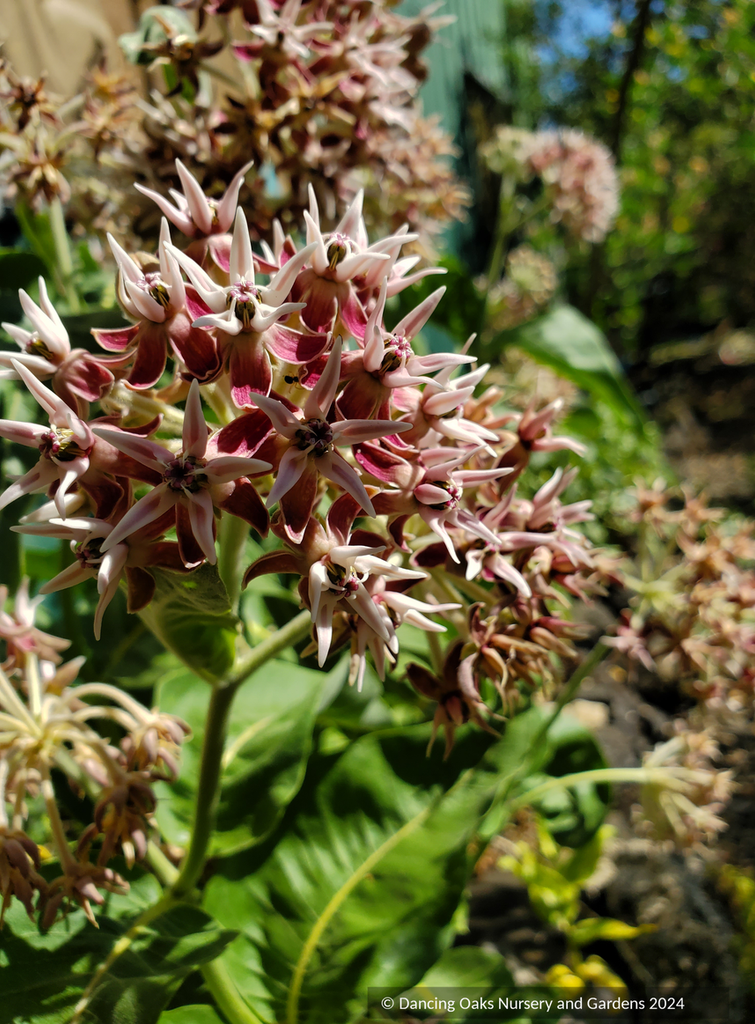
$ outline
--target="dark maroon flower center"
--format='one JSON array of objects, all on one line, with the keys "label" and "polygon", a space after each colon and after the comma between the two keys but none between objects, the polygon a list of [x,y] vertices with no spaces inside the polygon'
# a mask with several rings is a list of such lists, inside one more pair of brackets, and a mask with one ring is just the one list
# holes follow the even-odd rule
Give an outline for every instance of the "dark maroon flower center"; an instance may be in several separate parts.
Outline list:
[{"label": "dark maroon flower center", "polygon": [[314,418],[305,422],[300,430],[296,430],[297,447],[303,451],[309,450],[316,459],[331,451],[333,438],[332,430],[330,424],[322,420]]},{"label": "dark maroon flower center", "polygon": [[41,436],[38,448],[43,456],[56,462],[67,462],[86,455],[85,451],[79,446],[75,438],[73,429],[52,427]]},{"label": "dark maroon flower center", "polygon": [[175,459],[163,473],[163,481],[171,490],[195,493],[207,485],[207,480],[204,471],[206,460],[193,456],[184,456]]},{"label": "dark maroon flower center", "polygon": [[76,558],[84,568],[95,569],[98,567],[102,559],[101,546],[105,538],[97,537],[91,539],[85,543],[83,542],[77,546],[75,553]]}]

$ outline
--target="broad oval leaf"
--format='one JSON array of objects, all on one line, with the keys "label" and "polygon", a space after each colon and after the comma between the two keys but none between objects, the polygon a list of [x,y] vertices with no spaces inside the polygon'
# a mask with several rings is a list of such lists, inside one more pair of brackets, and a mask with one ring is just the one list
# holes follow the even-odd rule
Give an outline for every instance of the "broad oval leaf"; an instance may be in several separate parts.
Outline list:
[{"label": "broad oval leaf", "polygon": [[541,317],[498,335],[492,344],[499,347],[512,345],[521,348],[536,361],[550,367],[607,405],[619,419],[641,430],[645,419],[643,411],[626,378],[619,362],[604,335],[595,324],[569,305],[562,305],[554,308]]},{"label": "broad oval leaf", "polygon": [[151,570],[156,582],[155,594],[150,604],[138,614],[168,649],[178,656],[196,674],[209,681],[224,678],[233,666],[240,623],[232,611],[228,595],[216,567],[205,563],[188,575],[156,569]]}]

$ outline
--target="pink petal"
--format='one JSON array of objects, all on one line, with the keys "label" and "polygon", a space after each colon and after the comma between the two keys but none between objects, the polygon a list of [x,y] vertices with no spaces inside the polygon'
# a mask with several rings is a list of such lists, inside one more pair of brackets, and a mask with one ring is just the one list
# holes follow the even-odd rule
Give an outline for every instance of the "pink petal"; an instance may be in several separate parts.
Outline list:
[{"label": "pink petal", "polygon": [[259,337],[252,334],[243,334],[231,349],[228,368],[230,377],[232,398],[238,408],[242,408],[254,402],[253,393],[267,397],[272,387],[272,367],[266,348]]},{"label": "pink petal", "polygon": [[136,361],[128,378],[128,383],[137,390],[143,390],[153,387],[157,382],[165,369],[167,357],[167,347],[164,329],[162,325],[154,325],[144,320],[140,326]]},{"label": "pink petal", "polygon": [[206,470],[207,479],[212,484],[220,484],[237,480],[250,476],[261,474],[271,470],[272,466],[268,463],[258,459],[230,456],[222,456],[211,460],[207,463]]},{"label": "pink petal", "polygon": [[257,405],[268,418],[277,432],[287,438],[293,437],[296,431],[301,428],[301,421],[294,417],[282,402],[266,396],[256,394],[250,397],[250,401]]},{"label": "pink petal", "polygon": [[249,161],[235,175],[217,206],[217,225],[221,233],[228,232],[235,216],[239,192],[243,183],[244,178],[249,170],[253,167],[255,161]]},{"label": "pink petal", "polygon": [[218,559],[215,548],[215,528],[213,504],[210,494],[205,490],[187,494],[190,523],[193,534],[209,563],[214,565]]},{"label": "pink petal", "polygon": [[194,327],[186,313],[180,312],[172,318],[168,326],[168,338],[174,351],[183,363],[190,375],[201,382],[211,380],[220,371],[220,361],[214,339],[210,333]]},{"label": "pink petal", "polygon": [[130,536],[162,515],[176,504],[181,493],[169,489],[166,484],[160,484],[135,504],[122,518],[102,544],[101,549],[103,553],[109,550],[125,540]]},{"label": "pink petal", "polygon": [[175,455],[167,449],[156,443],[127,432],[105,427],[94,426],[93,432],[109,444],[143,464],[162,474],[166,467],[174,461]]},{"label": "pink petal", "polygon": [[268,348],[276,357],[283,361],[295,364],[309,363],[323,352],[328,342],[328,336],[324,334],[308,335],[276,324],[268,329],[265,336],[265,341]]},{"label": "pink petal", "polygon": [[184,455],[202,458],[205,453],[207,445],[208,430],[202,407],[199,385],[196,379],[191,383],[185,406],[182,436]]},{"label": "pink petal", "polygon": [[356,500],[369,516],[374,517],[375,513],[374,507],[356,471],[335,451],[331,451],[317,460],[317,467],[322,474],[341,487]]},{"label": "pink petal", "polygon": [[245,586],[254,579],[262,575],[274,573],[287,574],[300,574],[298,563],[292,554],[282,551],[273,551],[263,555],[254,562],[246,571],[243,582]]},{"label": "pink petal", "polygon": [[357,444],[404,432],[412,429],[412,424],[403,421],[383,420],[345,420],[336,422],[331,426],[335,444]]},{"label": "pink petal", "polygon": [[9,486],[0,496],[0,509],[4,508],[13,501],[26,494],[45,489],[58,478],[57,468],[52,462],[43,458],[30,470]]},{"label": "pink petal", "polygon": [[280,507],[283,514],[286,532],[290,539],[295,543],[300,543],[310,519],[318,495],[318,472],[312,460],[305,459],[302,465],[302,471],[295,486],[291,486],[280,498]]},{"label": "pink petal", "polygon": [[10,441],[30,447],[38,447],[43,434],[49,433],[49,427],[17,421],[7,420],[0,420],[0,436]]},{"label": "pink petal", "polygon": [[342,341],[339,336],[335,341],[324,369],[315,386],[308,396],[303,410],[305,417],[326,417],[335,398],[340,378]]},{"label": "pink petal", "polygon": [[446,287],[442,286],[430,295],[418,306],[406,316],[397,324],[392,333],[398,336],[403,336],[409,339],[413,339],[425,324],[432,314],[446,291]]},{"label": "pink petal", "polygon": [[238,479],[230,495],[215,502],[223,511],[242,519],[253,526],[261,537],[265,537],[269,529],[269,518],[267,510],[262,500],[254,487],[248,480]]},{"label": "pink petal", "polygon": [[214,442],[218,452],[236,455],[252,455],[271,432],[272,426],[269,419],[261,409],[254,409],[249,412],[240,415],[228,425],[220,430],[215,436]]},{"label": "pink petal", "polygon": [[310,460],[308,454],[295,447],[290,447],[285,453],[281,459],[274,484],[271,490],[266,503],[268,508],[272,507],[278,500],[296,485],[305,471]]},{"label": "pink petal", "polygon": [[344,301],[342,301],[339,309],[340,317],[347,330],[353,337],[361,340],[364,339],[367,317],[362,304],[350,285]]}]

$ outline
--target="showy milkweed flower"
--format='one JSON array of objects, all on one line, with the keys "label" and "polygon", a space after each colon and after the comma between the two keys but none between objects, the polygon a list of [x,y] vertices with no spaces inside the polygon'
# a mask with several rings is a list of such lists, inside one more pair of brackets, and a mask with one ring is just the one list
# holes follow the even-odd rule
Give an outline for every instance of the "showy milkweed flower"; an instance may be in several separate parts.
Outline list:
[{"label": "showy milkweed flower", "polygon": [[109,428],[95,427],[96,434],[124,453],[161,474],[163,480],[128,511],[103,541],[100,550],[106,553],[138,530],[152,522],[171,509],[175,509],[177,534],[183,557],[187,564],[195,564],[204,557],[212,564],[216,563],[214,506],[224,507],[233,492],[224,486],[269,469],[270,465],[257,459],[233,456],[221,456],[206,460],[208,430],[202,409],[198,382],[193,380],[186,403],[181,450],[178,454],[152,441]]}]

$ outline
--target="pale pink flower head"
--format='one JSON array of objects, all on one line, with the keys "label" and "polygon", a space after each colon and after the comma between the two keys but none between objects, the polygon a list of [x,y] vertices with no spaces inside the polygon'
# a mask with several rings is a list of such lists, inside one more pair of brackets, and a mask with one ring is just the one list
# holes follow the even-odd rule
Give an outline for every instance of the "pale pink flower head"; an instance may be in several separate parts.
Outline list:
[{"label": "pale pink flower head", "polygon": [[57,483],[54,499],[60,517],[66,516],[66,497],[88,470],[94,438],[90,429],[65,402],[41,383],[27,367],[12,359],[12,368],[23,381],[35,399],[49,415],[49,427],[18,421],[0,420],[0,436],[28,447],[36,447],[40,453],[40,459],[32,469],[9,486],[0,497],[0,509],[23,495],[47,489]]},{"label": "pale pink flower head", "polygon": [[[86,416],[89,402],[97,400],[114,379],[113,373],[99,360],[82,349],[72,350],[67,330],[49,298],[44,279],[38,279],[40,304],[35,303],[23,289],[18,290],[22,307],[33,329],[29,331],[9,323],[2,323],[3,327],[22,350],[18,353],[0,352],[0,366],[10,367],[13,360],[25,366],[40,380],[52,379],[53,390],[81,416]],[[0,379],[19,379],[14,369],[0,371]]]},{"label": "pale pink flower head", "polygon": [[349,493],[368,515],[375,516],[373,504],[357,472],[335,449],[407,431],[410,425],[391,420],[357,419],[330,419],[330,411],[336,395],[341,374],[341,359],[342,343],[339,337],[335,343],[322,373],[312,391],[308,394],[299,418],[281,402],[262,395],[253,395],[252,400],[269,418],[279,438],[284,439],[287,444],[279,462],[276,480],[267,501],[268,507],[280,501],[289,537],[296,541],[301,540],[317,498],[319,475],[323,476]]},{"label": "pale pink flower head", "polygon": [[379,286],[382,280],[377,265],[385,266],[383,273],[387,275],[395,262],[397,251],[404,243],[415,240],[418,236],[401,232],[370,245],[362,213],[363,191],[359,191],[334,231],[322,234],[319,211],[314,190],[309,186],[310,210],[304,213],[307,244],[313,246],[309,269],[297,278],[294,294],[308,305],[301,317],[312,331],[334,330],[339,317],[348,332],[360,340],[364,335],[367,315],[358,297],[356,281],[372,273],[370,280],[373,287]]},{"label": "pale pink flower head", "polygon": [[[233,456],[222,456],[210,459],[205,458],[208,439],[208,430],[202,409],[199,385],[195,380],[191,385],[184,415],[182,451],[177,454],[150,440],[110,428],[94,427],[96,434],[122,452],[161,474],[163,481],[132,507],[104,540],[100,549],[104,554],[171,509],[176,509],[176,527],[182,555],[186,564],[196,564],[205,557],[212,564],[216,563],[214,505],[223,508],[232,497],[226,485],[233,483],[243,483],[243,478],[269,470],[271,465],[256,459]],[[256,515],[256,509],[252,508],[250,515]]]},{"label": "pale pink flower head", "polygon": [[176,168],[184,193],[171,190],[172,203],[159,193],[139,184],[134,185],[136,189],[153,200],[165,216],[188,238],[200,238],[229,232],[237,211],[238,197],[245,175],[253,165],[251,161],[238,171],[220,200],[208,198],[197,181],[180,160],[176,159]]},{"label": "pale pink flower head", "polygon": [[296,364],[308,363],[322,352],[328,342],[325,335],[309,336],[280,325],[280,321],[303,309],[304,303],[286,301],[297,276],[313,251],[313,246],[307,247],[288,260],[271,278],[267,285],[257,285],[249,230],[243,211],[239,210],[236,217],[229,264],[230,282],[228,286],[220,286],[190,257],[171,246],[170,253],[186,272],[202,304],[188,301],[195,317],[192,328],[212,328],[217,332],[220,364],[229,374],[233,399],[238,407],[249,405],[251,392],[269,395],[273,379],[271,358]]},{"label": "pale pink flower head", "polygon": [[542,178],[553,205],[551,220],[562,223],[575,236],[590,242],[601,242],[611,227],[618,211],[619,201],[618,181],[612,155],[605,146],[579,131],[562,129],[537,133],[529,150],[528,163],[532,170]]}]

